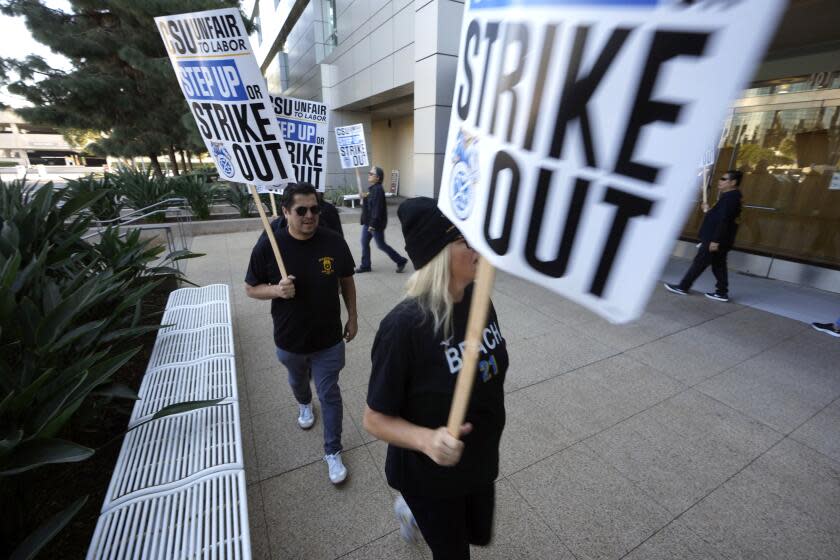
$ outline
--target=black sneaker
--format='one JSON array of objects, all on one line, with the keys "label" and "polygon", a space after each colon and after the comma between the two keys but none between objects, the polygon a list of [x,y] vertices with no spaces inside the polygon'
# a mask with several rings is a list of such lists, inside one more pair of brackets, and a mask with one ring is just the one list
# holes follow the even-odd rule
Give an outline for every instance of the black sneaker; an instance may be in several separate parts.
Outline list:
[{"label": "black sneaker", "polygon": [[399,264],[396,270],[396,273],[400,273],[404,272],[405,269],[408,261],[406,260],[405,260],[400,264]]},{"label": "black sneaker", "polygon": [[814,322],[816,323],[811,323],[812,327],[817,330],[825,333],[831,336],[840,338],[840,331],[836,330],[834,324],[830,323],[818,323]]},{"label": "black sneaker", "polygon": [[729,301],[728,295],[722,294],[715,292],[709,292],[704,294],[707,298],[718,301],[725,302]]},{"label": "black sneaker", "polygon": [[357,267],[354,272],[358,274],[361,273],[371,272],[372,270],[371,268],[367,268]]},{"label": "black sneaker", "polygon": [[664,287],[669,291],[676,294],[681,295],[689,295],[688,291],[684,290],[677,285],[666,283],[664,283]]}]

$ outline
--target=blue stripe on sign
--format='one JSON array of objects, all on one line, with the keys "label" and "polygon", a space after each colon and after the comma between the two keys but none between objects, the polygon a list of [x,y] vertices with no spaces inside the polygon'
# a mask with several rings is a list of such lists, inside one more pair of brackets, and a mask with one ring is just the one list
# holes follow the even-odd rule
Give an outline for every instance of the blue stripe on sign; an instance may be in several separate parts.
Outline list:
[{"label": "blue stripe on sign", "polygon": [[469,9],[482,9],[512,7],[537,7],[567,6],[590,7],[604,7],[608,6],[619,7],[657,7],[661,2],[661,0],[471,0]]},{"label": "blue stripe on sign", "polygon": [[178,61],[178,76],[187,99],[194,100],[241,101],[247,100],[246,90],[238,70],[236,63],[233,59],[222,59],[218,60],[204,60]]},{"label": "blue stripe on sign", "polygon": [[277,119],[284,140],[315,144],[317,139],[317,126],[311,122],[282,118]]}]

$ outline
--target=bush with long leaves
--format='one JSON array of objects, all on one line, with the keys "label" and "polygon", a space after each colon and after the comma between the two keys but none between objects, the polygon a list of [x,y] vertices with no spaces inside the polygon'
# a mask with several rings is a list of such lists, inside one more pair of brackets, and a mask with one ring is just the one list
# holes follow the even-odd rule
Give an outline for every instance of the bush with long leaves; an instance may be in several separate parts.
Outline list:
[{"label": "bush with long leaves", "polygon": [[221,192],[224,200],[237,209],[240,217],[245,218],[249,217],[253,206],[253,198],[247,186],[237,183],[228,183],[226,188]]},{"label": "bush with long leaves", "polygon": [[[154,176],[151,170],[144,171],[127,168],[122,168],[111,175],[112,180],[124,203],[135,210],[142,210],[150,207],[173,196],[172,181],[166,178]],[[161,223],[165,221],[165,214],[163,206],[157,206],[150,211],[159,210],[146,219],[150,222]]]},{"label": "bush with long leaves", "polygon": [[344,206],[343,196],[350,194],[357,194],[358,191],[354,188],[347,186],[337,187],[331,189],[327,189],[323,197],[329,202],[338,207]]},{"label": "bush with long leaves", "polygon": [[[51,183],[35,188],[18,181],[7,184],[0,182],[0,497],[17,501],[0,519],[0,553],[11,553],[9,548],[19,542],[28,554],[44,546],[44,538],[21,539],[43,520],[33,519],[33,507],[25,499],[31,492],[21,485],[20,475],[50,464],[80,462],[93,455],[94,450],[72,441],[72,434],[66,429],[71,418],[101,396],[131,396],[131,392],[112,383],[114,373],[139,351],[137,338],[160,327],[157,319],[151,323],[143,299],[166,279],[180,276],[171,261],[196,255],[183,251],[161,258],[164,248],[140,239],[138,230],[125,235],[117,229],[104,230],[96,244],[83,240],[93,218],[89,210],[105,193],[94,190],[53,190]],[[56,534],[81,506],[78,500],[52,516],[33,535]]]},{"label": "bush with long leaves", "polygon": [[170,179],[174,194],[187,200],[194,218],[198,220],[207,220],[210,216],[210,207],[219,191],[219,187],[214,183],[208,182],[206,173],[191,173]]},{"label": "bush with long leaves", "polygon": [[67,188],[74,198],[84,193],[104,193],[89,206],[89,210],[96,220],[102,222],[114,220],[120,216],[120,212],[123,207],[122,196],[113,181],[113,176],[107,173],[99,176],[91,174],[75,179],[67,179]]}]

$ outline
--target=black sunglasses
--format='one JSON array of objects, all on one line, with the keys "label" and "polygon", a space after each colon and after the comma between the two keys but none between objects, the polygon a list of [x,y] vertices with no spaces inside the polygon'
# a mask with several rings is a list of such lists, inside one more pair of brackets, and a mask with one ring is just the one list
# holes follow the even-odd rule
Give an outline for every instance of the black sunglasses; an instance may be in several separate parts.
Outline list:
[{"label": "black sunglasses", "polygon": [[299,206],[294,209],[295,212],[298,216],[303,217],[306,215],[307,211],[311,212],[312,215],[315,216],[319,215],[321,210],[319,205],[309,207],[303,206]]}]

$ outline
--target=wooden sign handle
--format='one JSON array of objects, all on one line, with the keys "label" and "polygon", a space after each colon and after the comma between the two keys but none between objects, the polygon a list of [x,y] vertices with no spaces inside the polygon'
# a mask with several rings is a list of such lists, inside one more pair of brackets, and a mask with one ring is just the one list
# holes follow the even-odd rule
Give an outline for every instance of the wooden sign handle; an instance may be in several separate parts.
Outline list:
[{"label": "wooden sign handle", "polygon": [[270,192],[269,195],[270,195],[270,199],[272,211],[272,215],[273,219],[278,217],[276,204],[274,192]]},{"label": "wooden sign handle", "polygon": [[460,434],[460,427],[464,421],[476,373],[476,368],[480,351],[482,334],[486,324],[490,303],[490,299],[495,279],[495,268],[484,258],[480,256],[467,324],[466,337],[464,343],[463,365],[458,375],[452,404],[447,425],[448,432],[454,437],[458,438]]},{"label": "wooden sign handle", "polygon": [[270,243],[281,274],[282,279],[286,279],[288,275],[274,235],[263,207],[255,185],[249,185],[250,190],[264,227],[265,231]]},{"label": "wooden sign handle", "polygon": [[358,166],[357,168],[354,168],[358,192],[361,199],[364,196],[362,188],[362,186],[360,174]]}]

